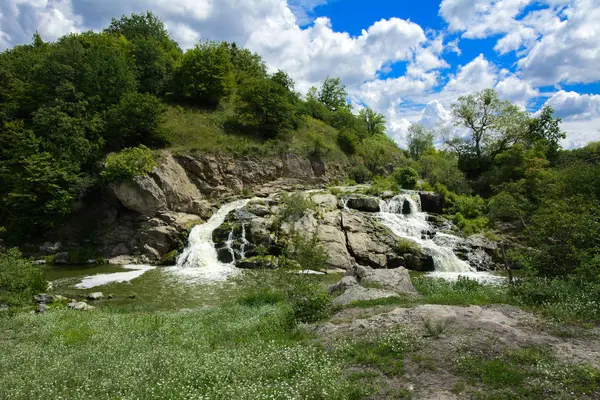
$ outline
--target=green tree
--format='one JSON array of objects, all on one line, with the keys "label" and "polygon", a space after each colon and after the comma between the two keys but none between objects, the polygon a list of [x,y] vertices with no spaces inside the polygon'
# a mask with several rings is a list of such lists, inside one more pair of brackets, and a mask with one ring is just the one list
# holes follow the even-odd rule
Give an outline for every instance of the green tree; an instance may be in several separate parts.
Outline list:
[{"label": "green tree", "polygon": [[235,85],[235,77],[227,43],[204,42],[189,50],[185,53],[175,74],[174,81],[176,96],[185,101],[200,105],[215,106],[225,97],[232,93]]},{"label": "green tree", "polygon": [[370,108],[367,107],[360,110],[358,118],[361,120],[364,125],[369,136],[377,134],[385,134],[386,130],[385,123],[386,125],[386,118],[381,114],[376,112]]},{"label": "green tree", "polygon": [[529,122],[526,138],[531,142],[535,144],[541,142],[546,146],[546,158],[552,161],[556,161],[561,147],[560,140],[566,137],[565,133],[560,128],[561,119],[553,116],[554,112],[553,108],[549,106],[544,106],[540,115],[538,118],[532,118]]},{"label": "green tree", "polygon": [[409,153],[414,160],[418,160],[422,155],[433,148],[433,143],[434,135],[432,131],[426,129],[423,125],[419,124],[412,124],[409,128],[408,136],[407,137]]},{"label": "green tree", "polygon": [[143,93],[149,93],[157,95],[164,94],[168,87],[177,61],[182,55],[181,50],[176,42],[170,38],[162,21],[150,12],[144,14],[133,14],[128,17],[124,15],[118,20],[113,18],[109,27],[104,30],[107,34],[122,35],[133,44],[131,52],[135,61],[136,76],[139,82],[139,90]]},{"label": "green tree", "polygon": [[470,177],[476,177],[488,169],[495,156],[508,148],[518,140],[522,138],[527,127],[528,116],[516,106],[509,102],[500,100],[496,91],[492,89],[487,89],[478,93],[466,96],[459,97],[458,102],[452,105],[452,113],[455,125],[469,130],[470,136],[466,139],[455,137],[445,143],[458,154],[461,167]]},{"label": "green tree", "polygon": [[347,97],[348,95],[344,86],[341,82],[341,78],[335,78],[327,77],[323,83],[318,95],[318,100],[323,104],[331,111],[336,111],[341,109],[348,108]]},{"label": "green tree", "polygon": [[256,53],[253,53],[247,49],[238,47],[235,43],[228,44],[227,47],[232,65],[235,72],[236,83],[238,86],[243,84],[244,81],[249,78],[267,78],[267,68],[261,56]]},{"label": "green tree", "polygon": [[112,150],[136,146],[140,144],[159,147],[168,143],[167,133],[163,129],[162,125],[166,108],[159,99],[152,95],[132,92],[124,95],[119,103],[109,109],[106,116],[106,133],[105,135],[107,147]]},{"label": "green tree", "polygon": [[296,104],[298,100],[297,94],[293,92],[293,82],[286,73],[280,71],[267,78],[252,78],[247,80],[244,86],[239,89],[239,93],[242,104],[237,112],[242,125],[258,134],[271,138],[283,131],[297,128],[299,121]]},{"label": "green tree", "polygon": [[384,175],[391,172],[397,166],[405,160],[401,151],[393,140],[386,135],[375,135],[366,139],[358,146],[356,154],[362,159],[363,163],[373,174]]},{"label": "green tree", "polygon": [[404,168],[399,168],[395,169],[392,175],[396,183],[404,189],[410,189],[408,190],[414,189],[420,179],[420,175],[417,171],[410,167],[406,167]]}]

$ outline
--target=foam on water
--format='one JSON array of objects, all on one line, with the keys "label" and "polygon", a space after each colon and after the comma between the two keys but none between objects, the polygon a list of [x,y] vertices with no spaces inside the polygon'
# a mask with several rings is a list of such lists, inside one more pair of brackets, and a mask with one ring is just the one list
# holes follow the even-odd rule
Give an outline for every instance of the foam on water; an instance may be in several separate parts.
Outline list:
[{"label": "foam on water", "polygon": [[122,267],[132,271],[105,274],[101,274],[85,277],[80,283],[75,285],[76,288],[81,289],[88,289],[113,283],[118,283],[129,282],[141,276],[148,271],[155,269],[155,267],[146,265],[127,265]]}]

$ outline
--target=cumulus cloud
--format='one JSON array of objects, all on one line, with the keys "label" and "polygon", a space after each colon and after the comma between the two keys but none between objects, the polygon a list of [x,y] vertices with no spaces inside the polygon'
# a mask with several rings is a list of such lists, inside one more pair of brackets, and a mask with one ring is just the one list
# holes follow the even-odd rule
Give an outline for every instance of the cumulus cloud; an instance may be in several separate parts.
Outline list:
[{"label": "cumulus cloud", "polygon": [[481,54],[467,64],[459,68],[457,73],[448,83],[443,92],[461,94],[475,92],[494,86],[498,77],[497,67],[486,59],[483,54]]},{"label": "cumulus cloud", "polygon": [[451,123],[452,117],[450,112],[446,110],[442,104],[439,101],[436,100],[429,102],[423,110],[420,118],[418,122],[427,128],[430,129],[449,126]]},{"label": "cumulus cloud", "polygon": [[540,96],[539,90],[532,87],[531,83],[523,80],[513,75],[511,75],[503,79],[496,84],[495,88],[502,99],[510,101],[524,107],[525,107],[530,99]]},{"label": "cumulus cloud", "polygon": [[545,35],[534,45],[523,59],[519,60],[518,65],[523,70],[523,77],[530,80],[537,85],[549,85],[561,82],[574,83],[600,81],[600,69],[596,66],[600,64],[600,16],[600,9],[596,0],[576,0],[560,14],[566,19],[557,23],[557,28]]},{"label": "cumulus cloud", "polygon": [[567,120],[588,120],[593,118],[600,117],[600,95],[580,94],[572,91],[568,92],[561,90],[548,99],[544,105],[551,106],[555,111],[557,115]]}]

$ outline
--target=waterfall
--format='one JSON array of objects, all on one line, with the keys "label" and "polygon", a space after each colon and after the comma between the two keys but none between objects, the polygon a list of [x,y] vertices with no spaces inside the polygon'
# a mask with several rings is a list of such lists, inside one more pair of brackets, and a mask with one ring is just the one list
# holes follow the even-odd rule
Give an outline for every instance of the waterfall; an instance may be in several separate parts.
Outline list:
[{"label": "waterfall", "polygon": [[[239,271],[234,265],[234,263],[227,264],[223,263],[218,260],[217,251],[212,237],[213,231],[223,224],[228,214],[233,211],[242,208],[248,204],[249,199],[245,199],[236,201],[226,204],[219,209],[206,223],[195,226],[190,233],[187,246],[177,260],[177,265],[169,269],[173,273],[189,278],[201,280],[214,281],[218,281],[223,280]],[[228,243],[227,246],[232,250],[232,243]],[[234,241],[231,234],[229,240]]]},{"label": "waterfall", "polygon": [[454,252],[452,247],[462,239],[452,235],[437,233],[431,238],[430,232],[434,232],[435,228],[427,221],[427,213],[421,211],[421,206],[418,194],[414,193],[407,193],[398,195],[386,202],[382,201],[379,217],[383,224],[392,230],[397,236],[411,240],[420,245],[427,254],[433,258],[436,272],[447,272],[454,273],[475,272],[475,269],[466,262],[458,258]]}]

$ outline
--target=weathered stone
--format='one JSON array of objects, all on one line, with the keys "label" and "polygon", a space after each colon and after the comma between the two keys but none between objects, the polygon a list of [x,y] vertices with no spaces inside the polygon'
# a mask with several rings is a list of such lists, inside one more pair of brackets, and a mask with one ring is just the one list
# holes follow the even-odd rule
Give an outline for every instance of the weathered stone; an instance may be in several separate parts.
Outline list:
[{"label": "weathered stone", "polygon": [[431,192],[420,192],[419,194],[421,202],[421,210],[428,213],[439,214],[443,213],[443,210],[445,206],[445,200],[443,195],[437,193]]},{"label": "weathered stone", "polygon": [[270,256],[258,256],[256,257],[251,257],[237,262],[236,267],[243,269],[278,269],[278,261],[276,257]]},{"label": "weathered stone", "polygon": [[329,210],[338,208],[338,199],[334,195],[330,194],[316,194],[312,196],[312,201],[318,206],[326,210]]},{"label": "weathered stone", "polygon": [[88,294],[87,299],[90,300],[94,301],[96,300],[100,300],[104,298],[104,296],[102,292],[96,292]]},{"label": "weathered stone", "polygon": [[408,272],[405,268],[387,269],[374,269],[360,265],[356,265],[353,269],[354,274],[359,283],[364,286],[375,286],[378,288],[390,290],[402,294],[416,294],[417,292],[412,283]]},{"label": "weathered stone", "polygon": [[60,295],[53,295],[53,302],[66,302],[69,300],[65,297]]},{"label": "weathered stone", "polygon": [[234,262],[234,256],[230,250],[229,248],[223,247],[218,249],[217,250],[217,256],[219,261],[225,264],[229,264],[233,262]]},{"label": "weathered stone", "polygon": [[84,302],[72,302],[67,305],[69,309],[75,310],[78,311],[89,311],[94,309],[96,307],[91,306]]},{"label": "weathered stone", "polygon": [[391,291],[373,288],[365,288],[361,286],[354,286],[348,288],[343,294],[335,298],[332,302],[335,305],[347,305],[357,301],[364,301],[375,300],[384,298],[399,297],[397,293]]},{"label": "weathered stone", "polygon": [[261,204],[257,204],[256,203],[248,205],[247,210],[251,213],[259,217],[264,217],[270,214],[270,209],[268,206]]},{"label": "weathered stone", "polygon": [[36,309],[35,312],[36,313],[44,313],[47,309],[48,308],[47,304],[41,303],[42,304],[38,304]]},{"label": "weathered stone", "polygon": [[380,199],[373,197],[352,197],[347,200],[347,207],[353,209],[360,211],[369,212],[380,212]]},{"label": "weathered stone", "polygon": [[67,252],[59,252],[61,253],[57,253],[54,259],[54,264],[68,264],[69,262],[69,253]]},{"label": "weathered stone", "polygon": [[34,300],[39,304],[47,304],[52,303],[54,299],[52,295],[44,294],[39,294],[34,296]]},{"label": "weathered stone", "polygon": [[111,184],[110,187],[115,195],[124,206],[129,209],[145,215],[153,216],[160,211],[164,211],[168,210],[167,201],[165,194],[154,180],[148,175],[137,176],[130,180],[125,181],[118,184]]},{"label": "weathered stone", "polygon": [[346,240],[346,236],[339,226],[327,225],[319,225],[317,233],[318,237],[323,245],[328,256],[328,268],[338,268],[346,270],[350,268],[354,261],[347,249]]},{"label": "weathered stone", "polygon": [[328,289],[329,293],[333,294],[336,293],[341,293],[345,292],[348,288],[355,286],[358,286],[358,282],[354,276],[344,276],[340,281],[336,283],[329,286]]},{"label": "weathered stone", "polygon": [[387,264],[386,248],[379,243],[374,241],[370,235],[366,233],[361,233],[347,232],[347,241],[350,254],[355,258],[357,262],[377,268],[385,268]]},{"label": "weathered stone", "polygon": [[433,258],[423,253],[419,254],[411,254],[407,253],[402,256],[406,261],[406,268],[410,270],[427,272],[434,271],[435,269]]},{"label": "weathered stone", "polygon": [[149,229],[142,233],[141,238],[142,242],[157,250],[159,254],[164,254],[178,247],[178,241],[181,237],[181,233],[171,226],[157,226]]}]

